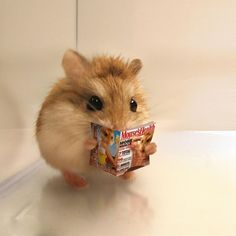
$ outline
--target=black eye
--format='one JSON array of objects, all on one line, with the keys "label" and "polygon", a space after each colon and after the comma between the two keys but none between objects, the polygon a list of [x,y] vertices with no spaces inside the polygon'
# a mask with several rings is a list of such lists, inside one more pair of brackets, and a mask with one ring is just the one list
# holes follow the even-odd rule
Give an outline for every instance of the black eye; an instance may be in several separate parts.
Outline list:
[{"label": "black eye", "polygon": [[137,102],[132,98],[130,101],[130,109],[132,112],[136,112],[137,108]]},{"label": "black eye", "polygon": [[95,96],[94,96],[90,97],[90,98],[87,105],[87,109],[91,111],[100,110],[102,110],[103,106],[103,104],[99,97]]}]

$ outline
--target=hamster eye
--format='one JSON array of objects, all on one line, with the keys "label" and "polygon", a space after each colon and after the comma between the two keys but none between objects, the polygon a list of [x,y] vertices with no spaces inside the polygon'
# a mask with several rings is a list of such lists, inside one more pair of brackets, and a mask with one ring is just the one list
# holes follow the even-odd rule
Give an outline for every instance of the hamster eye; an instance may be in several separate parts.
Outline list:
[{"label": "hamster eye", "polygon": [[132,112],[136,112],[137,108],[137,102],[132,98],[130,101],[130,109]]},{"label": "hamster eye", "polygon": [[89,101],[88,99],[87,109],[91,111],[100,110],[102,110],[103,106],[103,104],[99,97],[95,96],[91,96],[93,97],[90,97]]}]

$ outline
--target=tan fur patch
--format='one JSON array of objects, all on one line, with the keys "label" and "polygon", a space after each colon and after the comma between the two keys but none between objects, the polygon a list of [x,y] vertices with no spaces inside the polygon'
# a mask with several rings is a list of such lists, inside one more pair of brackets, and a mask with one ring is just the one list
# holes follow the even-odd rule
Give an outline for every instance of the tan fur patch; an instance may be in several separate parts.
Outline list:
[{"label": "tan fur patch", "polygon": [[129,76],[128,63],[127,62],[123,62],[121,58],[117,57],[116,58],[112,57],[108,57],[102,56],[104,57],[97,57],[93,59],[91,64],[92,70],[92,76],[95,76],[99,78],[105,78],[109,76],[125,78],[128,76]]}]

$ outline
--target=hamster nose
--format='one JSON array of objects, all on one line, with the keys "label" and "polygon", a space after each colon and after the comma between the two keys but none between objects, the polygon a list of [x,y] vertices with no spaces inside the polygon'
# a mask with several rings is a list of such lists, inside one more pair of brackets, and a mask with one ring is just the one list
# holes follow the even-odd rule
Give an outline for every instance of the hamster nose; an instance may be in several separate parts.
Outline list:
[{"label": "hamster nose", "polygon": [[126,129],[126,125],[125,122],[119,121],[121,122],[117,121],[119,122],[114,122],[113,125],[113,129],[118,130],[125,130]]}]

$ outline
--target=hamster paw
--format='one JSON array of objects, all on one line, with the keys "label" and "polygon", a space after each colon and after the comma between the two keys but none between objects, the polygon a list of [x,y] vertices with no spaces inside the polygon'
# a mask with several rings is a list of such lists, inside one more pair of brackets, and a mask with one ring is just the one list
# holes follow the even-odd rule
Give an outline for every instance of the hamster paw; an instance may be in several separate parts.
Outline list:
[{"label": "hamster paw", "polygon": [[157,148],[157,145],[154,143],[149,143],[151,144],[147,144],[146,148],[145,146],[145,151],[146,155],[151,155],[155,153]]},{"label": "hamster paw", "polygon": [[97,140],[93,138],[87,138],[89,139],[85,140],[84,145],[87,150],[91,150],[96,147],[97,143]]},{"label": "hamster paw", "polygon": [[133,172],[127,172],[122,175],[118,177],[122,178],[120,179],[127,180],[133,180],[135,177],[135,173]]},{"label": "hamster paw", "polygon": [[75,174],[68,171],[64,171],[63,174],[64,178],[67,183],[68,184],[73,187],[76,188],[83,188],[88,186],[88,184],[86,180],[81,176]]}]

